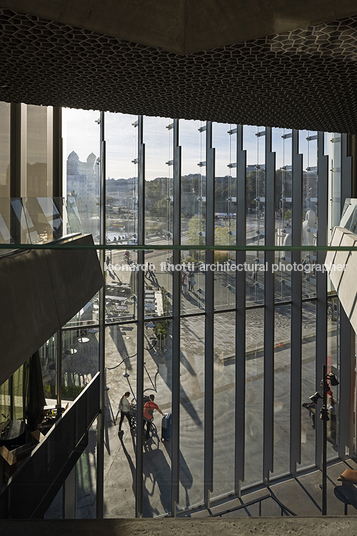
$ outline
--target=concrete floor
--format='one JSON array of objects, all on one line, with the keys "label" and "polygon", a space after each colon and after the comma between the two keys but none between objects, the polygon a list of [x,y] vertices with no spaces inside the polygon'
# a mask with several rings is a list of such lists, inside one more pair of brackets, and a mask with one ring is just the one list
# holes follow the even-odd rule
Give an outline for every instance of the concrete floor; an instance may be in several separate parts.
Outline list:
[{"label": "concrete floor", "polygon": [[[321,470],[313,470],[294,479],[288,478],[271,485],[269,489],[275,497],[298,516],[304,517],[321,515],[322,493],[321,487],[322,475]],[[354,504],[349,505],[347,509],[348,516],[357,516],[357,488],[349,484],[341,484],[337,479],[347,467],[357,470],[357,463],[350,459],[345,462],[337,462],[329,465],[327,471],[327,516],[343,516],[345,511],[345,505],[335,494],[335,489],[347,486],[349,495],[354,499]],[[241,499],[234,498],[218,501],[209,509],[201,508],[189,515],[193,517],[204,517],[217,514],[255,500],[268,494],[267,487],[261,487],[253,491],[243,493]],[[239,517],[259,517],[259,502],[251,506],[223,515],[224,519]],[[281,509],[273,499],[266,499],[261,502],[261,516],[281,516]]]},{"label": "concrete floor", "polygon": [[40,534],[55,536],[98,536],[103,534],[113,536],[165,536],[169,535],[182,536],[216,536],[220,534],[227,536],[251,536],[251,534],[270,536],[284,536],[288,535],[303,536],[317,534],[322,534],[326,536],[335,536],[339,534],[346,536],[355,536],[357,532],[357,519],[352,517],[323,517],[304,518],[292,517],[286,517],[226,519],[215,518],[195,519],[191,518],[185,519],[160,518],[156,519],[132,519],[76,520],[1,520],[1,536],[12,536],[16,534],[26,534],[26,536],[36,536]]},{"label": "concrete floor", "polygon": [[[128,424],[124,423],[124,437],[118,438],[117,406],[121,395],[128,389],[135,395],[136,375],[136,328],[132,325],[108,328],[106,355],[108,368],[107,377],[108,392],[106,434],[105,479],[105,497],[106,517],[134,516],[135,496],[133,485],[135,478],[135,436],[131,435]],[[180,499],[178,505],[179,511],[202,503],[203,495],[204,391],[204,316],[182,320],[180,449]],[[234,440],[232,433],[232,424],[234,417],[234,361],[228,358],[233,355],[232,329],[234,325],[234,314],[225,313],[216,317],[215,334],[215,373],[214,386],[215,398],[214,421],[214,488],[212,496],[217,497],[233,490]],[[245,477],[244,485],[248,486],[260,481],[262,472],[263,398],[262,311],[256,310],[247,313],[247,348],[249,355],[246,365],[246,419],[247,425]],[[144,517],[152,517],[170,512],[170,473],[171,461],[170,442],[161,444],[161,418],[158,413],[156,417],[157,434],[144,451]],[[283,343],[276,351],[275,366],[275,459],[274,476],[285,473],[289,470],[288,450],[286,440],[289,435],[289,418],[290,396],[287,387],[290,380],[290,346]],[[145,394],[154,393],[158,404],[164,412],[171,411],[171,340],[167,342],[165,350],[156,351],[151,348],[150,330],[147,330],[144,389]],[[306,309],[304,328],[303,361],[303,396],[305,400],[315,391],[314,370],[315,341],[311,328],[314,318],[314,309]],[[314,463],[315,433],[307,411],[302,411],[302,463],[307,466]],[[282,310],[276,313],[279,340],[285,341],[289,339],[290,329],[289,311]],[[330,458],[336,456],[333,442],[328,442],[328,454]],[[125,355],[135,356],[114,369],[120,358]],[[333,350],[333,334],[329,346]],[[128,378],[123,377],[124,372],[130,373]]]}]

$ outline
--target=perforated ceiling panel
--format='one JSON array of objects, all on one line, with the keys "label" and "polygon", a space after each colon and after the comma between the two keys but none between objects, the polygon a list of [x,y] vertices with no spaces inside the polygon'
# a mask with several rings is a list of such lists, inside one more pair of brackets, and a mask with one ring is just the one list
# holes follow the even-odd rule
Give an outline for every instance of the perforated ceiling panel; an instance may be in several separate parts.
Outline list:
[{"label": "perforated ceiling panel", "polygon": [[357,133],[357,16],[342,20],[242,43],[184,56],[108,37],[84,30],[3,9],[0,13],[1,40],[0,45],[0,100],[41,105],[53,105],[138,114],[206,120],[228,123],[254,124],[290,128]]}]

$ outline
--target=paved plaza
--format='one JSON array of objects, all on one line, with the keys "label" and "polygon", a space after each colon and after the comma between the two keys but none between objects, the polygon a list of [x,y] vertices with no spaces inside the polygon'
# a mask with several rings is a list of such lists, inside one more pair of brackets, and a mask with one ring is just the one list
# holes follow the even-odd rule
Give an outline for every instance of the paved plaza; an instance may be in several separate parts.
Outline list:
[{"label": "paved plaza", "polygon": [[[106,381],[105,460],[104,495],[105,517],[133,517],[135,513],[135,457],[136,435],[130,431],[128,423],[124,421],[122,437],[118,435],[119,414],[118,407],[120,398],[128,389],[131,393],[130,400],[136,398],[137,335],[135,323],[129,322],[135,314],[136,302],[131,296],[131,288],[124,303],[130,303],[125,312],[128,323],[117,325],[114,321],[119,319],[111,300],[106,301],[107,314],[113,315],[113,322],[106,327]],[[203,315],[181,319],[180,418],[180,493],[178,507],[180,511],[203,503],[204,415],[204,327],[205,319]],[[235,356],[235,312],[219,313],[215,314],[214,333],[214,486],[212,498],[233,492],[234,456]],[[261,481],[263,458],[263,384],[264,354],[263,309],[250,309],[246,315],[246,404],[244,409],[246,417],[246,458],[244,487],[253,485]],[[290,383],[290,342],[291,318],[289,305],[276,306],[275,317],[274,470],[273,477],[289,473]],[[152,440],[144,447],[143,472],[144,497],[143,508],[145,518],[166,514],[171,508],[170,486],[171,482],[171,441],[161,443],[161,416],[155,412],[155,428]],[[147,316],[145,331],[144,395],[155,394],[155,400],[163,412],[171,412],[172,369],[171,365],[172,343],[170,326],[167,337],[159,346],[153,325],[157,318]],[[302,385],[302,397],[305,402],[315,391],[315,304],[306,303],[303,310]],[[95,517],[95,463],[96,455],[95,432],[93,428],[88,449],[81,457],[79,474],[80,490],[79,497],[79,517]],[[67,374],[77,373],[85,384],[95,370],[98,352],[98,333],[96,329],[88,329],[86,345],[78,343],[74,334],[67,344],[78,347],[75,355],[67,355],[64,365]],[[308,411],[302,409],[302,468],[314,464],[315,452],[315,433]],[[196,274],[195,293],[182,294],[182,313],[204,312],[204,274]],[[235,291],[229,286],[228,274],[223,273],[215,275],[215,303],[218,309],[234,307]],[[154,291],[164,287],[170,293],[172,286],[172,273],[155,271],[155,283],[145,277],[145,288]],[[335,322],[329,321],[328,351],[332,367],[337,355]],[[129,271],[120,275],[123,290],[131,285]],[[333,441],[328,441],[328,458],[337,456]],[[168,255],[163,251],[156,259],[156,263]],[[108,275],[107,282],[114,279]]]}]

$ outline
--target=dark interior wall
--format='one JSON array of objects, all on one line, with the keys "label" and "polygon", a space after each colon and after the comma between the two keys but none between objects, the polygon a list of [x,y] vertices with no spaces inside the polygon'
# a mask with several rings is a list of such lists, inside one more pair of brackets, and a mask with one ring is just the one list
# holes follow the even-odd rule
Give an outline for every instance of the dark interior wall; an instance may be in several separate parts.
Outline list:
[{"label": "dark interior wall", "polygon": [[[0,385],[24,363],[31,355],[80,310],[103,285],[104,281],[95,249],[42,249],[44,250],[21,251],[0,259],[0,338],[1,342],[0,353]],[[93,238],[89,235],[71,240],[66,240],[60,243],[80,247],[93,245]]]}]

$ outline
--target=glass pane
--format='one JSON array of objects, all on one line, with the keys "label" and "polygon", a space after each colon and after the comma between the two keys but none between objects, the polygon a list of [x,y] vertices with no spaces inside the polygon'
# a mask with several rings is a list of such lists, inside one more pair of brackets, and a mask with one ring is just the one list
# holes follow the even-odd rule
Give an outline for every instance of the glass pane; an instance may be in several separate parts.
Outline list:
[{"label": "glass pane", "polygon": [[232,252],[228,251],[215,251],[214,257],[215,261],[214,281],[215,286],[214,289],[215,296],[214,297],[214,302],[215,310],[230,308],[235,307],[236,295],[236,265],[235,260],[232,260]]},{"label": "glass pane", "polygon": [[302,252],[303,259],[302,262],[303,269],[302,274],[302,294],[304,298],[312,298],[316,296],[316,252],[306,251]]},{"label": "glass pane", "polygon": [[260,309],[247,310],[246,315],[246,403],[245,407],[246,415],[246,440],[245,447],[246,451],[245,468],[245,477],[244,486],[262,481],[263,459],[263,394],[264,390],[263,386],[264,370],[264,310]]},{"label": "glass pane", "polygon": [[[316,306],[315,302],[304,302],[302,309],[302,335],[303,339],[302,350],[302,403],[311,403],[309,397],[315,393],[316,389],[316,374],[315,370],[316,366]],[[308,409],[303,407],[301,411],[301,468],[315,464],[315,414]]]},{"label": "glass pane", "polygon": [[[317,215],[318,198],[317,197],[317,183],[318,179],[317,172],[317,133],[309,131],[299,131],[299,143],[300,151],[303,155],[303,212],[302,235],[302,245],[317,245],[317,230],[318,226]],[[316,252],[302,251],[302,263],[311,268],[316,262]],[[308,277],[307,280],[308,285],[305,288],[305,293],[311,297],[316,295],[316,278]]]},{"label": "glass pane", "polygon": [[35,198],[22,198],[20,208],[18,204],[20,200],[12,200],[12,206],[17,217],[21,209],[19,221],[20,220],[23,230],[23,235],[22,242],[39,243],[44,243],[59,239],[65,234],[70,234],[71,230],[68,225],[66,230],[66,220],[68,220],[62,198],[40,197]]},{"label": "glass pane", "polygon": [[328,230],[328,244],[331,238],[333,228],[340,224],[341,212],[342,207],[341,206],[341,134],[337,133],[325,133],[325,152],[329,157],[329,205],[328,203],[329,210],[328,215],[329,219]]},{"label": "glass pane", "polygon": [[65,160],[64,168],[65,178],[64,192],[67,198],[74,198],[77,208],[83,233],[91,233],[97,243],[99,239],[99,191],[100,169],[100,123],[99,112],[64,108],[63,113],[64,156]]},{"label": "glass pane", "polygon": [[[213,146],[215,149],[216,175],[215,182],[215,244],[220,245],[234,245],[236,241],[236,216],[237,182],[236,175],[232,176],[232,170],[235,171],[233,164],[236,165],[236,134],[229,134],[232,130],[232,126],[225,124],[213,124]],[[231,261],[235,260],[235,256],[234,252],[222,251],[215,251],[214,258],[214,262],[217,266],[214,276],[215,283],[214,292],[214,297],[215,309],[226,308],[234,306],[235,302],[235,272],[230,270]]]},{"label": "glass pane", "polygon": [[214,471],[213,484],[213,495],[217,496],[231,492],[234,488],[234,464],[235,442],[234,424],[235,420],[235,339],[232,335],[235,328],[235,313],[218,314],[214,314],[214,454],[213,467]]},{"label": "glass pane", "polygon": [[99,293],[96,293],[90,301],[82,308],[74,316],[66,325],[66,327],[73,328],[81,328],[84,333],[88,328],[95,329],[95,327],[99,322]]},{"label": "glass pane", "polygon": [[122,250],[107,250],[105,259],[105,276],[106,280],[105,291],[105,311],[107,323],[127,321],[135,318],[137,306],[137,302],[136,298],[137,292],[137,265],[136,261],[137,255],[134,251]]},{"label": "glass pane", "polygon": [[145,263],[144,267],[145,271],[144,278],[144,310],[145,318],[167,316],[172,313],[172,293],[173,271],[166,270],[166,259],[168,255],[168,251],[149,251],[145,251]]},{"label": "glass pane", "polygon": [[88,445],[81,455],[76,466],[77,473],[76,492],[76,504],[77,502],[76,515],[77,519],[96,519],[95,503],[96,499],[97,457],[97,435],[96,431],[97,427],[97,419],[88,431]]},{"label": "glass pane", "polygon": [[289,447],[290,429],[290,381],[291,337],[291,305],[282,305],[275,308],[274,355],[274,477],[289,472],[289,455],[290,451]]},{"label": "glass pane", "polygon": [[48,509],[47,510],[44,515],[44,519],[63,519],[63,487],[61,486],[60,490],[59,490]]},{"label": "glass pane", "polygon": [[[4,244],[12,242],[11,241],[10,201],[9,203],[10,193],[10,104],[2,102],[0,102],[0,243]],[[0,255],[3,255],[10,250],[0,250]]]},{"label": "glass pane", "polygon": [[[104,457],[104,494],[105,518],[124,517],[135,517],[135,496],[136,434],[134,429],[132,433],[126,417],[122,424],[123,434],[117,435],[121,416],[119,410],[119,403],[121,398],[126,392],[130,393],[129,402],[134,404],[133,410],[136,404],[137,332],[136,323],[128,324],[108,326],[105,333],[106,341],[105,351],[106,357],[106,408],[105,427],[106,447]],[[144,503],[145,515],[148,516],[148,506],[145,500],[147,496],[144,493]]]},{"label": "glass pane", "polygon": [[[44,389],[45,399],[57,399],[56,376],[57,373],[56,368],[56,340],[55,336],[49,339],[39,350],[40,357],[42,370],[42,374]],[[46,404],[50,406],[50,403]]]},{"label": "glass pane", "polygon": [[[133,126],[137,120],[137,116],[121,114],[105,113],[107,145],[107,170],[106,191],[107,243],[112,243],[116,245],[135,244],[137,236],[137,160],[138,142],[137,137],[138,129]],[[113,251],[112,264],[121,263],[122,259],[119,251]]]},{"label": "glass pane", "polygon": [[[273,129],[272,142],[272,149],[276,154],[276,178],[275,201],[275,244],[283,246],[286,245],[291,245],[292,219],[292,145],[291,132],[284,129]],[[275,262],[278,268],[275,273],[275,297],[276,301],[282,301],[291,299],[291,272],[286,269],[291,261],[291,252],[282,250],[275,252]]]},{"label": "glass pane", "polygon": [[27,111],[26,165],[26,170],[23,170],[22,183],[22,196],[33,197],[39,196],[44,197],[52,197],[52,130],[53,116],[52,107],[46,107],[29,105],[22,110]]},{"label": "glass pane", "polygon": [[72,329],[64,330],[62,334],[62,402],[70,401],[75,399],[92,379],[99,369],[98,328],[81,328],[79,329]]},{"label": "glass pane", "polygon": [[[264,218],[265,196],[265,129],[248,126],[244,128],[244,136],[243,147],[247,152],[246,187],[246,205],[247,209],[246,234],[246,241],[247,245],[264,245],[265,241],[265,234],[264,230],[265,226]],[[246,284],[247,302],[258,304],[264,303],[264,255],[260,252],[247,252],[246,259],[247,265]]]},{"label": "glass pane", "polygon": [[[0,102],[0,197],[10,197],[10,103]],[[0,233],[1,231],[1,225],[0,227]]]},{"label": "glass pane", "polygon": [[144,126],[145,160],[145,201],[146,235],[147,243],[155,243],[157,244],[172,243],[173,207],[173,124],[171,119],[154,117],[145,117]]},{"label": "glass pane", "polygon": [[[154,409],[153,416],[154,420],[149,426],[149,435],[147,435],[147,424],[145,424],[145,438],[148,438],[144,446],[143,462],[144,484],[144,495],[146,503],[143,510],[144,517],[163,514],[171,511],[171,442],[161,442],[162,432],[162,415]],[[154,396],[154,402],[164,413],[171,412],[172,384],[172,355],[171,322],[165,319],[145,323],[144,382],[144,397]]]},{"label": "glass pane", "polygon": [[181,319],[181,354],[180,377],[181,386],[180,393],[180,471],[179,476],[180,480],[179,501],[178,507],[182,509],[187,508],[192,505],[201,503],[203,498],[204,476],[204,316]]},{"label": "glass pane", "polygon": [[[328,315],[327,356],[327,375],[331,372],[335,374],[338,379],[340,375],[340,368],[339,355],[340,351],[339,344],[340,306],[337,296],[328,299]],[[339,410],[340,390],[339,386],[334,386],[330,385],[330,389],[328,393],[327,403],[330,419],[327,423],[327,454],[328,458],[335,458],[337,449],[339,417]]]},{"label": "glass pane", "polygon": [[7,420],[7,419],[11,418],[10,413],[10,382],[11,381],[7,380],[0,386],[0,425],[4,424]]},{"label": "glass pane", "polygon": [[[181,240],[183,245],[205,245],[206,194],[206,179],[205,172],[206,150],[206,139],[205,124],[198,121],[191,121],[181,120],[180,125],[180,144],[182,148],[181,205]],[[188,263],[188,271],[195,274],[194,294],[189,291],[188,280],[186,290],[183,278],[181,289],[181,310],[183,314],[193,312],[203,308],[205,299],[205,272],[199,269],[200,265],[205,259],[204,252],[194,248],[181,253],[181,263]]]}]

